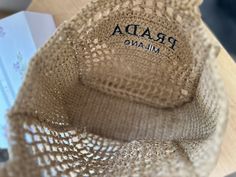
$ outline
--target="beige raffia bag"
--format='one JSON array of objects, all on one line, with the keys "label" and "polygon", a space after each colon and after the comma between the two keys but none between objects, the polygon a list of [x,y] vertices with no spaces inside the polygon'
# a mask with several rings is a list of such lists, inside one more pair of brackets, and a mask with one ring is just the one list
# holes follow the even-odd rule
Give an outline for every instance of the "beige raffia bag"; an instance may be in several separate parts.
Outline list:
[{"label": "beige raffia bag", "polygon": [[209,40],[198,11],[199,0],[99,0],[92,3],[70,21],[63,24],[45,46],[41,48],[31,61],[27,76],[16,101],[9,114],[9,121],[11,128],[11,158],[9,162],[1,167],[0,177],[75,176],[92,176],[121,177],[125,176],[158,177],[204,177],[208,176],[216,162],[225,126],[227,114],[227,104],[221,81],[218,76],[215,64],[215,59],[218,53],[218,48]]}]

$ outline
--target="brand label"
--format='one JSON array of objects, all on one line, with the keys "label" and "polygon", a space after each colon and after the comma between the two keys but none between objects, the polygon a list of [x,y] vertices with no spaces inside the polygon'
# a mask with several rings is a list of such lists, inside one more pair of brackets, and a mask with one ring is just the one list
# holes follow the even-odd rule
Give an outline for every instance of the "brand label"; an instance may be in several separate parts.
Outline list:
[{"label": "brand label", "polygon": [[[177,40],[175,37],[169,36],[166,34],[162,32],[154,32],[148,27],[142,27],[141,25],[137,24],[129,24],[123,28],[118,24],[117,24],[114,29],[111,35],[111,36],[124,35],[129,35],[138,37],[139,39],[142,38],[146,39],[151,40],[160,44],[165,45],[173,51],[175,51],[176,50],[178,41]],[[155,53],[159,53],[160,52],[160,48],[156,47],[150,43],[148,44],[143,43],[138,40],[131,40],[127,39],[124,41],[124,45],[129,46],[131,46],[144,49],[144,50],[151,51]]]}]

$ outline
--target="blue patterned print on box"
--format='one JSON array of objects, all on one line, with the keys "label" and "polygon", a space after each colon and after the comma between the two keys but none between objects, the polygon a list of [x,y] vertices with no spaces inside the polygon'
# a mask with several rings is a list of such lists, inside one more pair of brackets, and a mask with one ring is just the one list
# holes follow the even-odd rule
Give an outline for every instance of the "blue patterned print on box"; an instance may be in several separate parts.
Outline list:
[{"label": "blue patterned print on box", "polygon": [[30,58],[34,55],[38,48],[42,46],[55,31],[55,25],[52,16],[47,14],[28,12],[20,12],[15,14],[4,19],[0,20],[0,148],[8,148],[7,134],[8,126],[7,127],[6,114],[7,112],[13,104],[19,90],[24,78]]}]

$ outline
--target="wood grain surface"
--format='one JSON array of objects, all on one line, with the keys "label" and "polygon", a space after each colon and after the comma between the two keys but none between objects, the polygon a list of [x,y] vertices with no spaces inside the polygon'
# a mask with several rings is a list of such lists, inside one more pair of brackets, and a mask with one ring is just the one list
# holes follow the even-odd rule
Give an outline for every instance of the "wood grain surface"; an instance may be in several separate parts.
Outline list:
[{"label": "wood grain surface", "polygon": [[[219,68],[219,73],[220,73],[225,85],[225,89],[227,93],[229,102],[229,120],[226,132],[222,146],[220,156],[217,164],[214,170],[211,175],[211,177],[222,177],[230,174],[236,171],[236,64],[222,46],[221,51],[217,59],[218,64]],[[78,12],[87,4],[89,0],[33,0],[31,4],[27,10],[39,12],[49,13],[53,15],[57,25],[61,24],[64,20],[68,20],[74,15]],[[220,44],[211,32],[209,34],[216,43]]]}]

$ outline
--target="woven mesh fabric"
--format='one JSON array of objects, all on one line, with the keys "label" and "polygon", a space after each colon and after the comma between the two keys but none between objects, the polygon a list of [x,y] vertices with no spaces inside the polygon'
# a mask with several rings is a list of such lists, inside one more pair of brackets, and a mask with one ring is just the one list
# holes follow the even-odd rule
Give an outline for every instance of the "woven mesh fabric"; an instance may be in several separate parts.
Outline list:
[{"label": "woven mesh fabric", "polygon": [[[216,162],[226,122],[227,112],[227,105],[221,80],[218,76],[215,61],[218,51],[218,47],[213,45],[209,39],[200,18],[198,7],[200,3],[198,0],[179,1],[175,0],[109,0],[99,0],[90,4],[71,20],[61,25],[55,34],[37,53],[31,61],[26,78],[16,101],[9,114],[11,148],[10,161],[0,167],[0,177],[65,176],[110,176],[204,177],[208,176]],[[150,32],[146,31],[144,36],[131,35],[124,32],[128,24],[139,24],[137,33],[142,33],[149,28]],[[144,46],[150,44],[161,51],[146,50],[136,45],[124,45],[125,40],[142,42]],[[153,39],[158,32],[165,34],[165,41]],[[124,34],[112,35],[117,24]],[[177,45],[173,49],[173,36],[177,38]]]}]

